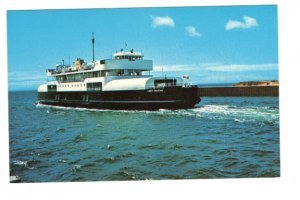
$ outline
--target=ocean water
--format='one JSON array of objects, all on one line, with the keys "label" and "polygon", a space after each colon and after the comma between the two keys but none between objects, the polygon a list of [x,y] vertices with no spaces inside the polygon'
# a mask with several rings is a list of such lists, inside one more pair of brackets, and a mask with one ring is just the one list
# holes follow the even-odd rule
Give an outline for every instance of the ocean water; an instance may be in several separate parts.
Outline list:
[{"label": "ocean water", "polygon": [[54,107],[36,104],[36,92],[9,92],[9,128],[10,174],[16,174],[25,182],[54,182],[75,181],[140,180],[185,179],[275,177],[280,176],[279,136],[279,97],[215,98],[202,98],[202,102],[192,109],[180,110],[134,111],[90,110],[86,109]]}]

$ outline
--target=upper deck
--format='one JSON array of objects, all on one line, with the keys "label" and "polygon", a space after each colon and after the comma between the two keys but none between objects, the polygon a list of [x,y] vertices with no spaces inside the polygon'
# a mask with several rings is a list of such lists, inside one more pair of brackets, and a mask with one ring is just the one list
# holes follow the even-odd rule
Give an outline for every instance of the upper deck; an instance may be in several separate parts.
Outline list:
[{"label": "upper deck", "polygon": [[77,58],[75,62],[71,65],[66,65],[62,64],[56,66],[56,69],[47,69],[47,76],[58,76],[62,75],[78,73],[82,73],[94,71],[103,71],[104,73],[111,72],[107,74],[113,74],[112,71],[119,73],[122,75],[127,75],[128,73],[135,72],[149,71],[153,70],[153,64],[152,60],[144,60],[141,52],[135,52],[133,49],[129,51],[125,51],[122,49],[114,54],[112,59],[106,59],[102,60],[94,61],[90,63],[86,63],[83,59]]}]

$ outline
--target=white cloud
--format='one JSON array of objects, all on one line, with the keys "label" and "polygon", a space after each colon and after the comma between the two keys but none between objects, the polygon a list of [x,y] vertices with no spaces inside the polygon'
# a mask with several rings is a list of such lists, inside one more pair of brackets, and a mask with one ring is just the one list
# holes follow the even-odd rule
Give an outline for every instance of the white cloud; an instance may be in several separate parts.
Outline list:
[{"label": "white cloud", "polygon": [[274,63],[275,64],[271,63],[272,64],[250,64],[252,65],[246,64],[241,64],[223,65],[219,65],[207,67],[206,70],[212,71],[225,72],[234,72],[251,71],[265,71],[278,70],[278,64]]},{"label": "white cloud", "polygon": [[155,66],[153,67],[153,71],[157,71],[160,72],[162,71],[167,72],[184,71],[188,71],[193,70],[196,65],[194,64],[179,64],[175,65],[167,65]]},{"label": "white cloud", "polygon": [[202,72],[206,71],[217,72],[237,72],[258,71],[271,71],[278,70],[278,64],[276,63],[253,64],[230,64],[226,65],[222,63],[217,62],[215,63],[209,63],[189,64],[165,65],[155,66],[154,65],[153,70],[154,71],[162,72],[161,71],[167,72],[184,71],[198,71]]},{"label": "white cloud", "polygon": [[192,26],[187,26],[186,28],[185,26],[186,33],[187,31],[188,36],[195,37],[199,37],[202,35],[198,32],[197,32],[196,28]]},{"label": "white cloud", "polygon": [[45,80],[44,82],[37,80],[31,80],[33,81],[18,82],[9,82],[9,86],[20,86],[24,87],[31,86],[37,86],[43,83],[45,83]]},{"label": "white cloud", "polygon": [[162,26],[166,26],[173,27],[175,26],[175,22],[174,21],[171,17],[167,16],[163,17],[158,16],[156,17],[151,16],[152,20],[152,27],[157,28],[155,27]]},{"label": "white cloud", "polygon": [[278,79],[278,63],[247,64],[226,64],[219,62],[213,63],[207,63],[187,64],[169,65],[165,65],[155,66],[153,72],[150,74],[157,76],[164,76],[166,75],[170,77],[174,76],[178,77],[182,77],[184,75],[189,75],[190,77],[189,81],[194,84],[223,83],[237,83],[243,81],[268,80],[273,80]]},{"label": "white cloud", "polygon": [[21,75],[23,76],[17,75],[13,75],[9,74],[9,76],[8,80],[11,81],[24,81],[39,80],[46,80],[46,75],[29,75],[25,76]]},{"label": "white cloud", "polygon": [[45,74],[44,70],[42,71],[32,71],[30,72],[22,71],[8,72],[8,80],[9,90],[12,89],[12,90],[19,89],[37,89],[37,86],[47,81],[46,75],[42,75]]},{"label": "white cloud", "polygon": [[249,16],[244,16],[243,19],[244,21],[243,22],[234,20],[230,20],[226,23],[225,28],[226,30],[230,30],[238,28],[244,28],[244,29],[253,27],[257,27],[258,25],[257,20],[255,18],[247,17]]}]

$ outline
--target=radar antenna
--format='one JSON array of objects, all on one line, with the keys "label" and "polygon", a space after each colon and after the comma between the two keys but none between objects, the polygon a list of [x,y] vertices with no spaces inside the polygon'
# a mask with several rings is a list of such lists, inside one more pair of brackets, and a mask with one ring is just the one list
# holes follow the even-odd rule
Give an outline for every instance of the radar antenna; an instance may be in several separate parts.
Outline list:
[{"label": "radar antenna", "polygon": [[92,43],[93,57],[93,61],[92,59],[93,63],[95,61],[94,50],[94,43],[95,41],[94,34],[92,31]]}]

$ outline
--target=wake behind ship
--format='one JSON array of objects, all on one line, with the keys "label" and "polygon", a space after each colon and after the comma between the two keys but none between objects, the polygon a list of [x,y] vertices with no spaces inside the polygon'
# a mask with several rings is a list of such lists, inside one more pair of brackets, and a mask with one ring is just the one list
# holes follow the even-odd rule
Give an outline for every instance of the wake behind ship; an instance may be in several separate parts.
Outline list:
[{"label": "wake behind ship", "polygon": [[113,58],[95,61],[94,56],[94,37],[92,38],[93,50],[93,61],[87,64],[83,59],[77,58],[73,65],[58,64],[55,69],[47,69],[46,71],[49,82],[38,87],[38,100],[40,104],[70,107],[77,107],[101,109],[121,109],[148,110],[193,108],[201,100],[197,93],[197,86],[190,85],[183,78],[177,77],[154,77],[148,74],[153,70],[153,60],[145,60],[142,53],[131,49],[130,51],[121,49],[121,50],[113,54]]}]

